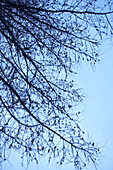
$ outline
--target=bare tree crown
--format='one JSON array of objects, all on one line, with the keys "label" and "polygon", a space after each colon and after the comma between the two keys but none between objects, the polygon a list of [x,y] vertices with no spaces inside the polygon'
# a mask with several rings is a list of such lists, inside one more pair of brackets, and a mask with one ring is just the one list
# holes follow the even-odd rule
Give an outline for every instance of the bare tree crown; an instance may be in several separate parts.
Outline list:
[{"label": "bare tree crown", "polygon": [[2,159],[7,159],[11,149],[21,149],[23,159],[26,155],[28,158],[28,162],[33,159],[38,163],[38,154],[43,156],[48,153],[49,162],[54,156],[60,165],[65,162],[73,162],[75,167],[79,169],[86,166],[89,161],[93,162],[95,165],[100,152],[99,148],[92,142],[85,139],[83,132],[79,125],[79,117],[80,111],[77,110],[78,103],[82,101],[83,97],[81,93],[80,89],[76,88],[73,78],[77,71],[76,65],[83,61],[89,61],[92,66],[98,61],[99,43],[106,34],[110,38],[113,33],[112,21],[113,15],[113,1],[105,1],[105,5],[100,6],[96,0],[91,1],[85,0],[78,0],[74,1],[68,0],[61,1],[57,0],[0,0],[0,124],[0,131],[1,139],[0,143],[3,149]]}]

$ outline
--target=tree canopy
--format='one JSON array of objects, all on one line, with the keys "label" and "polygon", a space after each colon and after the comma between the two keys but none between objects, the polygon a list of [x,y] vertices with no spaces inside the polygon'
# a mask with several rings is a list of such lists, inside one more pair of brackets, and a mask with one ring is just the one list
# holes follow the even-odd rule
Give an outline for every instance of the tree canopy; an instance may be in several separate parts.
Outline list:
[{"label": "tree canopy", "polygon": [[77,72],[76,66],[81,62],[88,62],[93,66],[99,59],[99,46],[103,36],[112,37],[113,31],[112,23],[113,19],[113,1],[104,1],[99,4],[98,0],[88,1],[90,0],[66,0],[62,1],[58,0],[0,0],[0,124],[0,143],[2,148],[2,159],[5,160],[8,158],[9,154],[12,149],[21,150],[22,161],[26,156],[28,159],[28,164],[31,160],[35,160],[38,164],[38,155],[44,156],[44,155],[48,154],[48,160],[51,161],[51,159],[55,157],[57,163],[61,164],[67,162],[73,162],[75,167],[76,168],[80,169],[86,166],[88,162],[93,162],[96,166],[96,160],[100,154],[100,150],[94,142],[85,139],[83,130],[80,128],[79,121],[79,116],[80,112],[77,108],[78,103],[82,101],[83,97],[80,89],[76,87],[74,77]]}]

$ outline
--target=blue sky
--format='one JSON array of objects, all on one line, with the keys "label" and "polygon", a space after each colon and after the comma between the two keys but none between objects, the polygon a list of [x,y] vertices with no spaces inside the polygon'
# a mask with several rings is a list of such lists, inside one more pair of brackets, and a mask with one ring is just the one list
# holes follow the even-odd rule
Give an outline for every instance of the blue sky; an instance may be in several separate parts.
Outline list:
[{"label": "blue sky", "polygon": [[[99,163],[100,169],[103,170],[113,170],[113,131],[112,133],[113,125],[113,46],[111,49],[111,42],[107,42],[107,45],[105,42],[103,45],[103,53],[101,57],[101,62],[97,64],[95,71],[89,69],[85,66],[81,69],[80,73],[78,78],[79,78],[78,82],[84,87],[85,95],[86,96],[85,103],[86,108],[85,111],[85,118],[83,122],[82,120],[82,126],[89,135],[100,145],[105,145],[103,148],[103,154],[102,152],[103,157]],[[88,170],[90,170],[90,168],[85,168]]]},{"label": "blue sky", "polygon": [[[76,79],[78,86],[84,88],[84,93],[86,97],[82,105],[81,110],[83,109],[83,119],[84,119],[81,123],[82,128],[83,128],[90,137],[96,141],[98,145],[102,146],[105,145],[103,148],[102,157],[99,163],[100,168],[98,169],[103,170],[113,170],[113,131],[112,133],[113,127],[113,51],[112,42],[107,42],[103,43],[103,51],[102,49],[103,54],[101,56],[101,61],[96,65],[96,69],[91,69],[91,67],[87,64],[82,64],[78,70],[78,74],[76,77]],[[46,158],[41,159],[37,168],[35,164],[31,164],[28,170],[32,169],[35,170],[53,170],[51,169],[58,170],[70,170],[68,169],[74,170],[74,167],[71,165],[66,165],[59,167],[53,164],[55,163],[54,162],[48,166]],[[19,157],[17,153],[13,153],[11,157],[10,162],[12,166],[7,162],[6,161],[3,165],[3,170],[23,170],[20,165],[20,161]],[[94,170],[94,167],[89,166],[84,170]]]}]

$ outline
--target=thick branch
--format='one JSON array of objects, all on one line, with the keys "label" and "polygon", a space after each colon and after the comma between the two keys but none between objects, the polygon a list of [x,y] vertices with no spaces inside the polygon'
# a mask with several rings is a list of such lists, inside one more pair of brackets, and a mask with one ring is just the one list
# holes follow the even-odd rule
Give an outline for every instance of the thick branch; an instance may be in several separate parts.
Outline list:
[{"label": "thick branch", "polygon": [[17,5],[15,4],[7,4],[3,5],[0,5],[0,8],[8,8],[6,7],[10,8],[8,7],[15,8],[23,8],[28,10],[31,9],[34,11],[35,9],[36,12],[40,12],[40,11],[44,12],[57,13],[62,13],[66,12],[66,13],[81,14],[86,14],[101,15],[105,15],[113,13],[113,11],[101,12],[87,11],[88,10],[82,11],[78,11],[63,9],[65,10],[52,10],[41,8],[32,7],[22,4],[23,5],[19,4]]},{"label": "thick branch", "polygon": [[7,107],[1,96],[0,94],[0,100],[2,103],[4,107],[5,109],[6,107],[6,109],[11,116],[13,118],[20,124],[27,127],[36,127],[37,125],[38,124],[34,125],[28,125],[23,123],[12,114],[9,109],[8,106]]}]

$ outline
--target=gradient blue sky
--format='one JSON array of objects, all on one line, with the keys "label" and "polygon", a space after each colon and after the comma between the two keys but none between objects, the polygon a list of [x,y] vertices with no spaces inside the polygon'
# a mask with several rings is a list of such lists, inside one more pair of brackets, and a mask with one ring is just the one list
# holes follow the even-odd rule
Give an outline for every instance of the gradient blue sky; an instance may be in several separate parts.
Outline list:
[{"label": "gradient blue sky", "polygon": [[[112,42],[105,42],[103,45],[103,53],[101,57],[101,62],[98,63],[95,70],[91,69],[91,67],[86,64],[81,65],[79,69],[78,70],[78,74],[76,77],[77,82],[78,86],[84,88],[84,93],[86,97],[82,105],[81,110],[84,110],[83,115],[83,119],[84,119],[81,123],[82,128],[84,129],[89,136],[101,146],[105,144],[103,148],[103,153],[102,151],[103,156],[100,162],[99,161],[100,170],[113,170],[113,51]],[[53,170],[51,169],[58,170],[70,170],[68,169],[74,170],[74,167],[71,165],[66,165],[58,167],[53,163],[49,165],[48,166],[46,158],[40,160],[38,167],[35,166],[37,165],[31,164],[28,170],[32,170],[30,169],[37,170]],[[13,153],[11,157],[10,162],[12,165],[12,167],[8,162],[4,162],[3,166],[3,170],[23,170],[25,169],[20,166],[20,161],[19,157],[17,153]],[[94,167],[90,166],[85,169],[86,170],[94,170]]]}]

